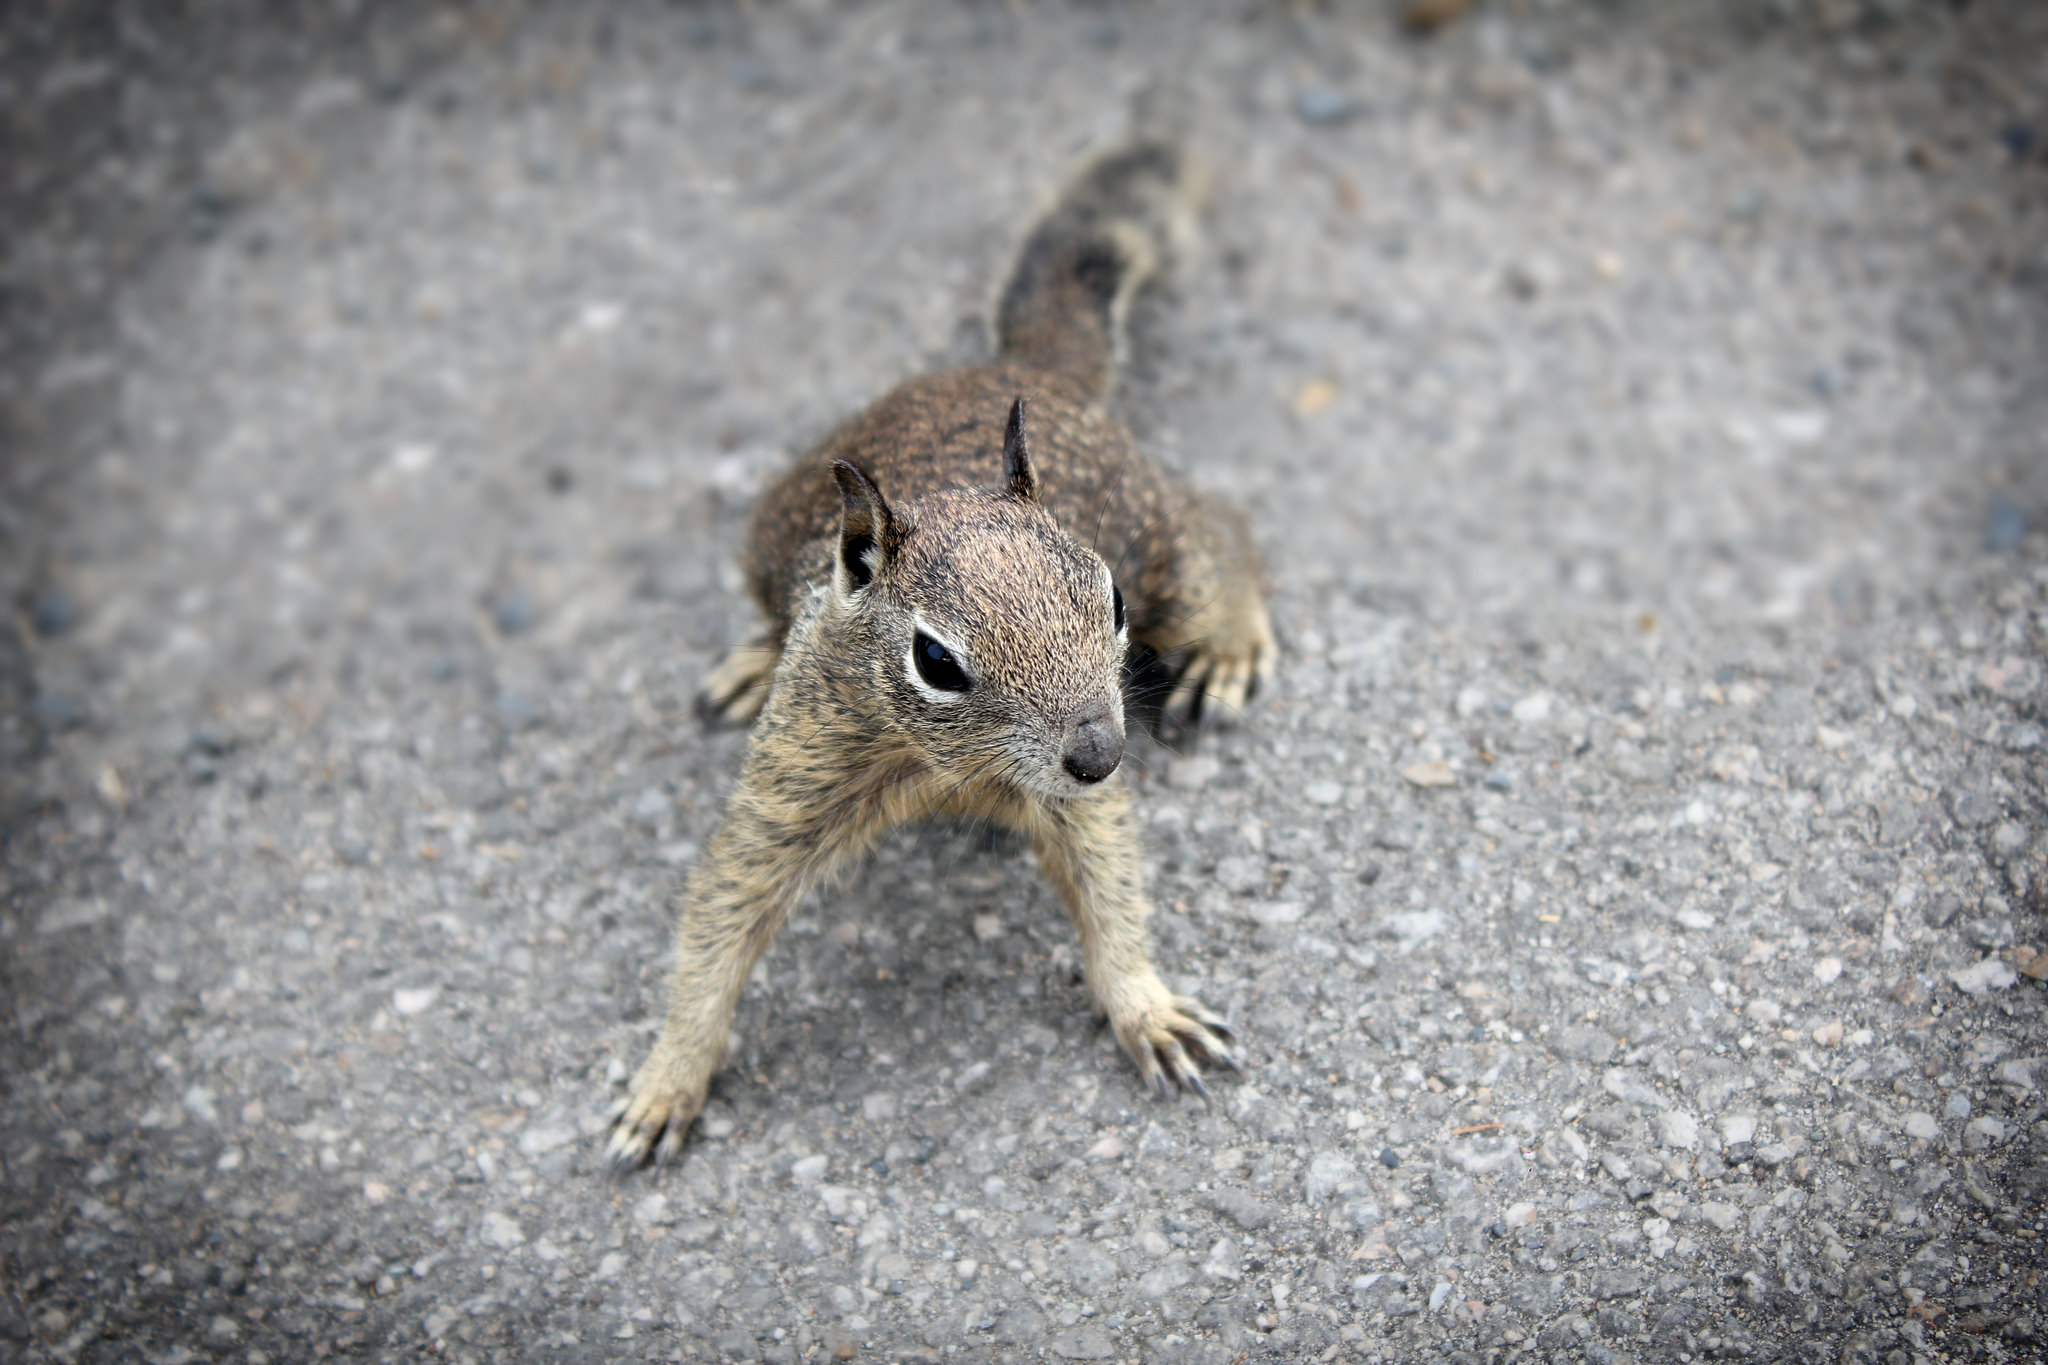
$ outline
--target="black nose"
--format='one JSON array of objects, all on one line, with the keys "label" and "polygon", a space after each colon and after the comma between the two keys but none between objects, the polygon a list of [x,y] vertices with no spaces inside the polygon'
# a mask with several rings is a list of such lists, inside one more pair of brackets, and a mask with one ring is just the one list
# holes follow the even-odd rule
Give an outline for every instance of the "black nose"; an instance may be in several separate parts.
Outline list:
[{"label": "black nose", "polygon": [[1125,739],[1121,725],[1109,714],[1105,713],[1077,724],[1067,741],[1062,755],[1063,767],[1077,781],[1087,784],[1100,782],[1116,770],[1124,751]]}]

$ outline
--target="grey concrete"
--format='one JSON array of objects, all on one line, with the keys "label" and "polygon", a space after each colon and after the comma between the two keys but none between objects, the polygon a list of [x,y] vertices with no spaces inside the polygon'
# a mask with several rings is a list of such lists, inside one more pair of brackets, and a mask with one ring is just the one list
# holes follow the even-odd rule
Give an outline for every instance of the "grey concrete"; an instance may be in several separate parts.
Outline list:
[{"label": "grey concrete", "polygon": [[[1490,4],[1429,41],[1404,37],[1384,6],[1084,7],[812,2],[782,6],[337,6],[287,27],[271,6],[15,5],[3,12],[6,218],[0,770],[4,770],[0,1358],[29,1361],[572,1360],[2038,1360],[2048,1041],[2042,1026],[2048,574],[2048,9],[2025,3]],[[1288,651],[1277,697],[1191,753],[1135,755],[1163,968],[1237,1021],[1252,1065],[1211,1112],[1154,1102],[1088,1014],[1068,928],[1025,854],[959,830],[914,831],[794,921],[743,1002],[733,1063],[681,1164],[619,1185],[600,1178],[602,1116],[653,1035],[671,890],[714,825],[744,740],[687,719],[694,682],[748,621],[730,564],[751,495],[790,453],[905,373],[978,355],[988,288],[1029,211],[1077,156],[1142,119],[1178,119],[1221,172],[1210,241],[1150,306],[1118,404],[1151,448],[1253,510]]]}]

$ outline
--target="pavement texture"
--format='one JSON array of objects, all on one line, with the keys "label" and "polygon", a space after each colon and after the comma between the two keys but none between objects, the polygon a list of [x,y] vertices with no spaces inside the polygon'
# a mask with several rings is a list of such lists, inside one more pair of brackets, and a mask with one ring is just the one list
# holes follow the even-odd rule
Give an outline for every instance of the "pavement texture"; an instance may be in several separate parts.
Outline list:
[{"label": "pavement texture", "polygon": [[[0,1358],[29,1362],[373,1360],[1932,1361],[2041,1360],[2048,1183],[2048,799],[2048,7],[2025,3],[1489,4],[1424,35],[1383,5],[166,5],[77,3],[0,9],[6,247],[0,286],[0,879]],[[1070,928],[1024,852],[966,829],[907,830],[850,883],[800,910],[744,997],[730,1066],[680,1162],[616,1184],[602,1177],[603,1123],[657,1023],[672,892],[717,821],[745,740],[688,718],[697,679],[752,624],[732,562],[752,496],[791,455],[904,375],[981,356],[990,289],[1029,216],[1085,152],[1156,119],[1176,120],[1219,172],[1207,242],[1141,315],[1117,406],[1149,449],[1247,507],[1268,554],[1285,657],[1275,696],[1190,750],[1134,753],[1161,969],[1235,1021],[1251,1065],[1210,1110],[1154,1101],[1088,1011]]]}]

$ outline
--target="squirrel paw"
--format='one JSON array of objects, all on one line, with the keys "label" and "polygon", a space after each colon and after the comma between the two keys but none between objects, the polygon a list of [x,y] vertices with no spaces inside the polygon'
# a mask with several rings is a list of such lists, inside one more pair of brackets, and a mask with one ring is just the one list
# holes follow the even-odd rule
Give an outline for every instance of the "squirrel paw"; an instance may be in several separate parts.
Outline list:
[{"label": "squirrel paw", "polygon": [[755,721],[765,704],[781,650],[764,639],[732,648],[706,679],[695,699],[695,712],[705,723],[744,726]]},{"label": "squirrel paw", "polygon": [[673,1068],[657,1066],[659,1058],[651,1059],[636,1077],[629,1097],[616,1109],[604,1156],[614,1176],[623,1176],[650,1163],[665,1165],[679,1153],[685,1136],[706,1100],[705,1086],[680,1083]]},{"label": "squirrel paw", "polygon": [[1196,641],[1187,647],[1185,661],[1162,708],[1157,730],[1169,741],[1226,717],[1238,717],[1272,674],[1277,648],[1262,605],[1254,618],[1229,636]]},{"label": "squirrel paw", "polygon": [[1212,1099],[1196,1065],[1197,1060],[1242,1074],[1242,1067],[1228,1044],[1233,1035],[1228,1025],[1190,997],[1167,994],[1112,1021],[1120,1043],[1138,1066],[1146,1081],[1165,1098],[1175,1098],[1180,1092],[1192,1093],[1209,1106]]}]

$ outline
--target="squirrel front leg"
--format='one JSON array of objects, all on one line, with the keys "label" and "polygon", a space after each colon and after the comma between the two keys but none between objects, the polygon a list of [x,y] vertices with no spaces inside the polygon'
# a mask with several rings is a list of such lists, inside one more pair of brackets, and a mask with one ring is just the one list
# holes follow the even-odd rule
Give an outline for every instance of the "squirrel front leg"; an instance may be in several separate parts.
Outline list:
[{"label": "squirrel front leg", "polygon": [[659,1041],[634,1078],[627,1103],[613,1124],[606,1157],[619,1172],[637,1168],[653,1156],[671,1159],[705,1101],[710,1079],[723,1060],[729,1027],[743,982],[776,933],[803,887],[803,869],[795,858],[765,859],[756,855],[761,842],[741,827],[745,817],[735,808],[694,876],[676,929],[667,1010]]},{"label": "squirrel front leg", "polygon": [[1138,847],[1130,816],[1128,794],[1120,783],[1111,783],[1079,801],[1035,802],[1023,818],[1042,868],[1067,905],[1080,936],[1090,992],[1147,1081],[1168,1096],[1181,1089],[1209,1098],[1194,1061],[1198,1059],[1240,1069],[1228,1045],[1230,1029],[1197,1001],[1171,992],[1149,960],[1145,924],[1148,907],[1143,891]]},{"label": "squirrel front leg", "polygon": [[808,765],[799,746],[776,742],[777,727],[757,735],[726,818],[694,876],[677,926],[667,1011],[659,1041],[636,1075],[607,1142],[607,1157],[617,1172],[672,1158],[704,1103],[711,1078],[722,1062],[730,1024],[744,982],[796,903],[810,889],[869,848],[897,814],[886,796]]}]

